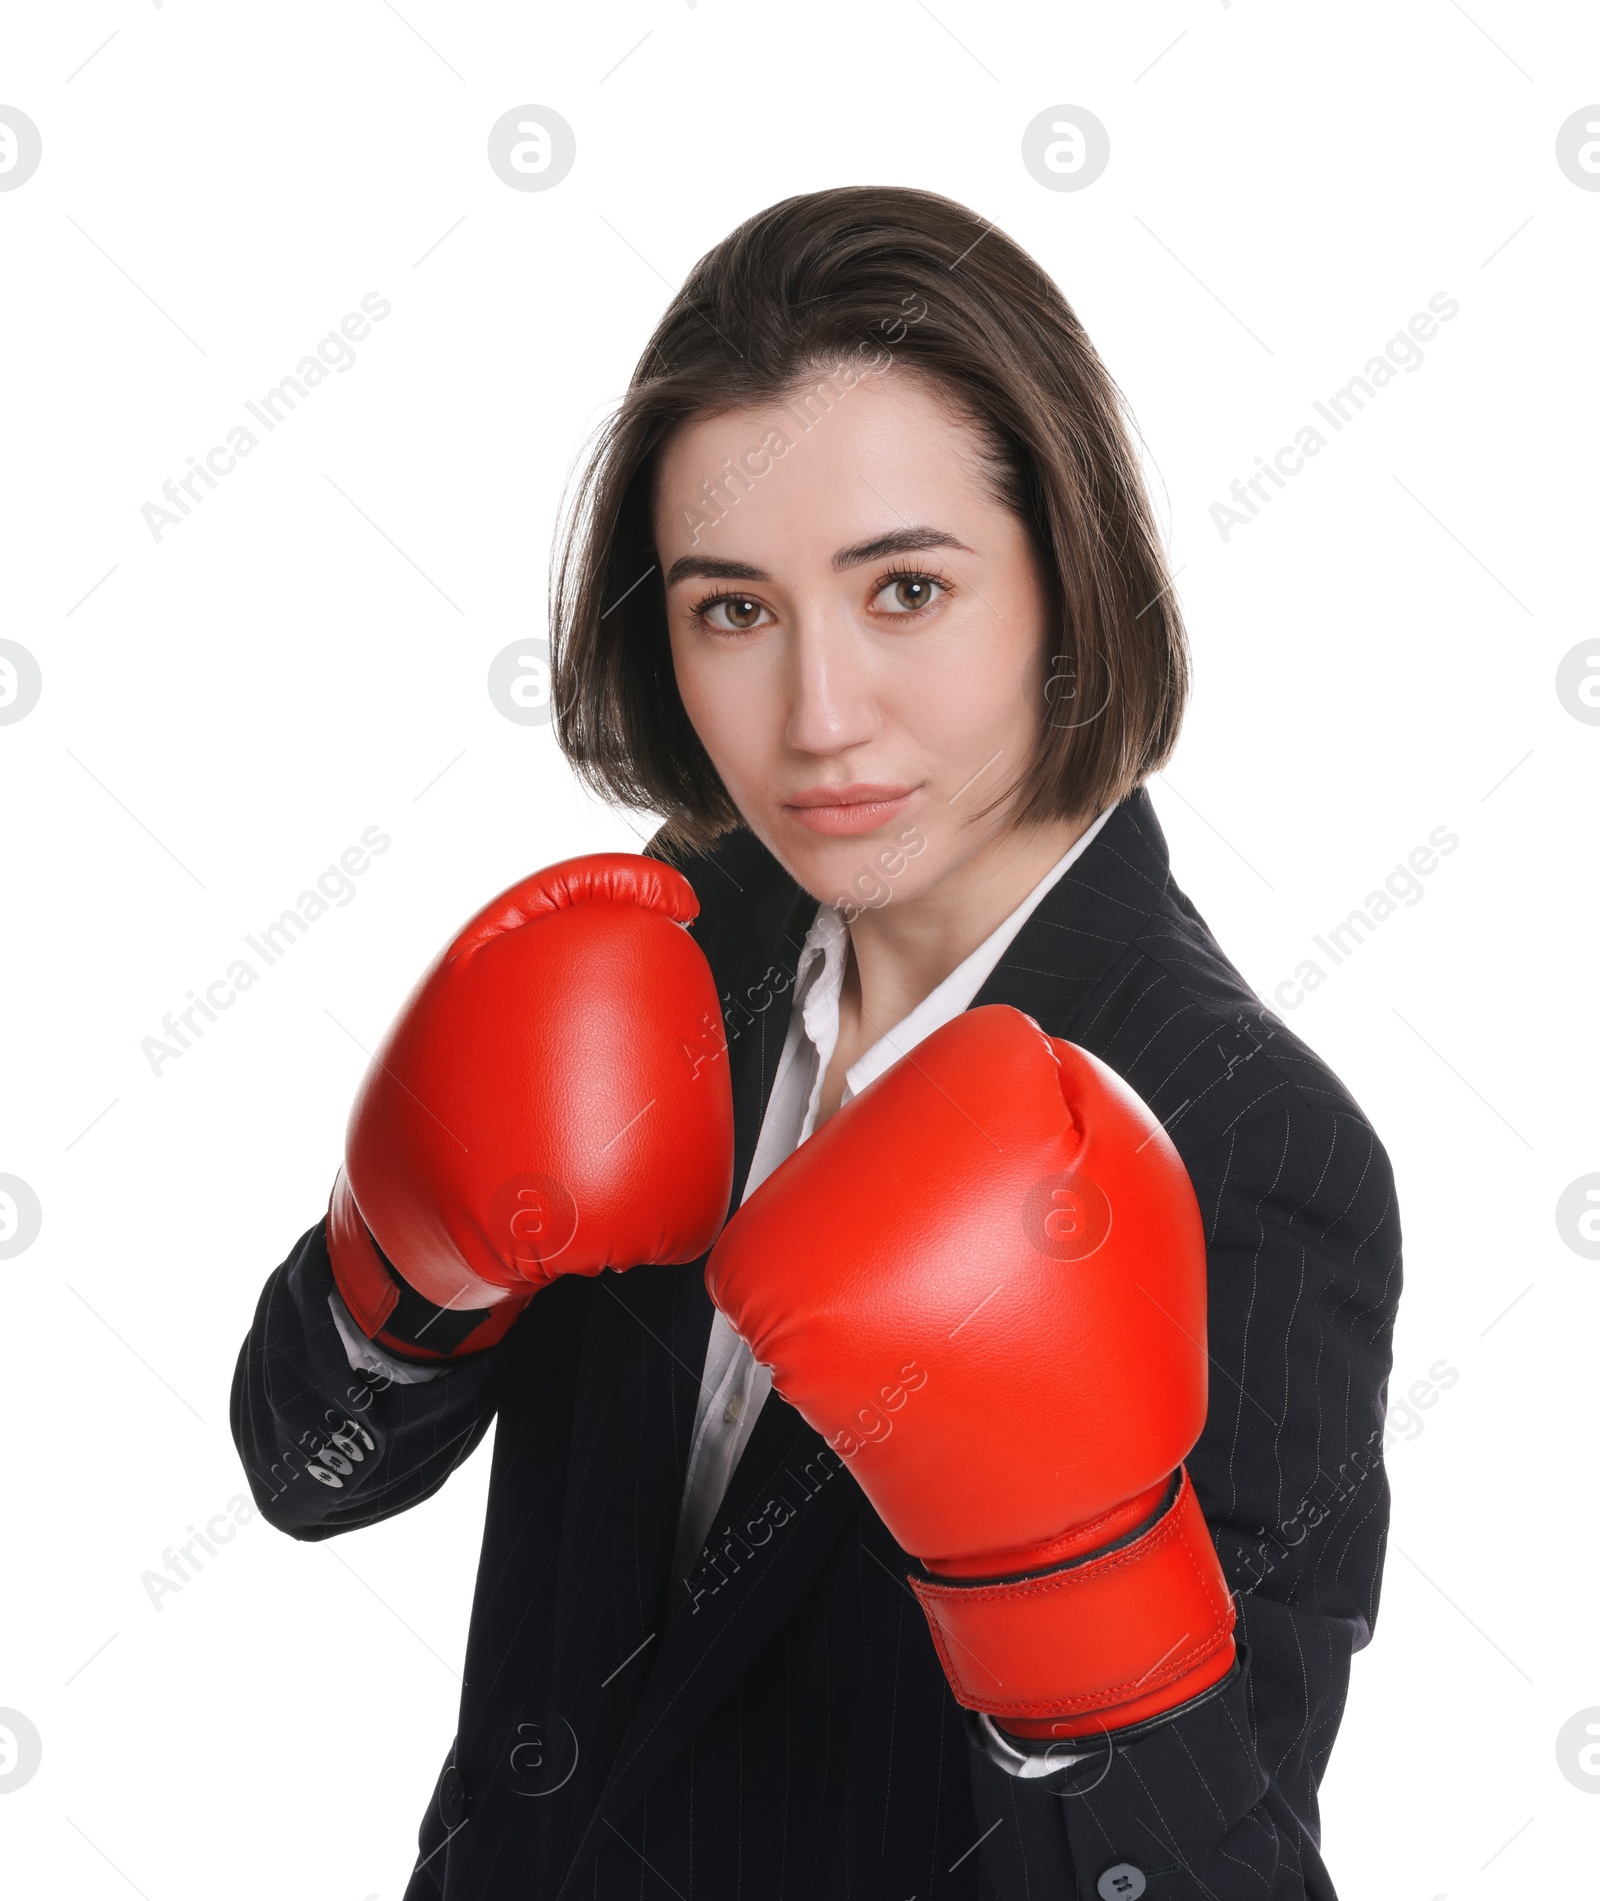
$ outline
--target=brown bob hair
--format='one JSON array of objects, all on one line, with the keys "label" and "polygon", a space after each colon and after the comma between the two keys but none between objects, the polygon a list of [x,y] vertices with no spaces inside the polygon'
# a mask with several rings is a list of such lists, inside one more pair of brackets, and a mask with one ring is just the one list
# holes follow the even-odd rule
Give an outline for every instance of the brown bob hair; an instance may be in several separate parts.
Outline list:
[{"label": "brown bob hair", "polygon": [[1118,390],[1059,289],[1019,245],[957,203],[928,191],[852,186],[790,197],[748,219],[700,259],[656,326],[617,412],[601,430],[568,504],[551,586],[552,685],[557,739],[581,780],[611,802],[664,816],[664,844],[702,850],[742,821],[685,713],[676,685],[652,524],[655,472],[662,443],[684,422],[808,392],[806,414],[829,404],[827,377],[895,366],[923,375],[978,432],[998,495],[1030,528],[1057,601],[1041,740],[1033,760],[995,803],[1016,796],[1013,823],[1098,816],[1166,762],[1175,744],[1190,684],[1187,642]]}]

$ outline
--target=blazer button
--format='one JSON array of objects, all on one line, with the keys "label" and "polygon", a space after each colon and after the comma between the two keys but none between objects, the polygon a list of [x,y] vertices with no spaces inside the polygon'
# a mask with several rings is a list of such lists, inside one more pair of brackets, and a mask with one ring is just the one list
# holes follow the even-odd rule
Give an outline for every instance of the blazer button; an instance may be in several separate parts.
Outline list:
[{"label": "blazer button", "polygon": [[1099,1877],[1096,1891],[1102,1901],[1135,1901],[1145,1893],[1147,1884],[1143,1871],[1134,1864],[1124,1862],[1109,1867]]},{"label": "blazer button", "polygon": [[446,1768],[441,1777],[438,1790],[437,1803],[440,1818],[448,1829],[454,1829],[467,1818],[468,1798],[465,1782],[458,1768],[452,1764]]}]

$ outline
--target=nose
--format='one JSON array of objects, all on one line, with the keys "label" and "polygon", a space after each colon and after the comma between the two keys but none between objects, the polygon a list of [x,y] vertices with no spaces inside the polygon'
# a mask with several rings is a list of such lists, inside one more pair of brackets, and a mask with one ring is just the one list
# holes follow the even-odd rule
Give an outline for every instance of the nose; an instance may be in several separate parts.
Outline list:
[{"label": "nose", "polygon": [[878,734],[882,722],[876,683],[865,637],[845,608],[814,601],[801,607],[793,621],[786,677],[789,706],[784,738],[796,750],[821,755],[834,754],[868,742]]}]

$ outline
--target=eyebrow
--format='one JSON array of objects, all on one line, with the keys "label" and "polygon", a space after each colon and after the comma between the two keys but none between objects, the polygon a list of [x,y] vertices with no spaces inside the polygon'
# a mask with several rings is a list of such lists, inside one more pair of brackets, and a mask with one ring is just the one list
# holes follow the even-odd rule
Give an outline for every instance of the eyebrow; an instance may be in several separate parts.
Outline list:
[{"label": "eyebrow", "polygon": [[[887,533],[836,551],[830,563],[835,571],[841,571],[894,554],[909,553],[944,547],[973,552],[954,535],[931,526],[913,526]],[[684,579],[695,578],[763,582],[772,578],[765,570],[748,563],[715,557],[690,555],[678,558],[666,573],[665,585],[669,588]]]}]

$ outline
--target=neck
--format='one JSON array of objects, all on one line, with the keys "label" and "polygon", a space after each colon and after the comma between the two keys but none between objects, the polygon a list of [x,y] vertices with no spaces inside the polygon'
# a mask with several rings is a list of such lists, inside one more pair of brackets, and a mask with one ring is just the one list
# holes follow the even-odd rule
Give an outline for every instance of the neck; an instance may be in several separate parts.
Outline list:
[{"label": "neck", "polygon": [[896,1024],[983,943],[1087,829],[1091,819],[1066,819],[1000,834],[946,874],[935,886],[917,896],[863,912],[849,924],[851,942],[840,1009],[859,1018],[862,1044],[868,1044]]}]

